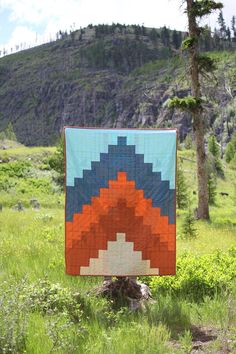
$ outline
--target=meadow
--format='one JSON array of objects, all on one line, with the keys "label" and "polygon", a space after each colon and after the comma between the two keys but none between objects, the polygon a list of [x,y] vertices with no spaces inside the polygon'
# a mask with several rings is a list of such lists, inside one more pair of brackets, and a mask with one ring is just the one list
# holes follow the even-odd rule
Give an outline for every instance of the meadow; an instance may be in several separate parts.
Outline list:
[{"label": "meadow", "polygon": [[[64,196],[62,188],[58,186],[56,173],[51,170],[47,160],[55,152],[55,148],[28,148],[16,144],[0,152],[0,202],[2,208],[0,218],[0,353],[27,353],[31,354],[62,353],[120,354],[189,353],[236,353],[236,190],[233,182],[236,176],[236,172],[222,161],[225,177],[217,179],[216,201],[210,210],[211,218],[209,222],[195,221],[197,236],[193,238],[183,238],[182,227],[187,210],[177,210],[177,275],[173,277],[144,277],[140,280],[148,284],[152,292],[153,300],[140,311],[134,312],[125,307],[114,307],[113,303],[94,294],[92,290],[103,282],[101,277],[73,277],[65,274],[64,257]],[[193,151],[183,149],[178,152],[183,161],[183,169],[192,203],[192,209],[196,204],[196,196],[195,155]],[[40,206],[34,207],[32,199],[39,201]],[[19,202],[23,205],[23,210],[18,210]]]}]

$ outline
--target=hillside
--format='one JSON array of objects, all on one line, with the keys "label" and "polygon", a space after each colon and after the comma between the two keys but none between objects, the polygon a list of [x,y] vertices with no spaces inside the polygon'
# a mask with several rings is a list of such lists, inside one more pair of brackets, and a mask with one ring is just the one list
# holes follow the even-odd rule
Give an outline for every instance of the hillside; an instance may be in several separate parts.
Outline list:
[{"label": "hillside", "polygon": [[[168,37],[163,29],[156,30],[137,26],[126,26],[116,25],[110,26],[100,25],[73,32],[69,35],[61,34],[57,41],[4,57],[0,59],[0,131],[4,130],[9,122],[12,122],[18,141],[27,145],[49,145],[54,143],[64,125],[116,127],[141,127],[156,126],[165,127],[174,126],[179,128],[181,140],[185,137],[190,128],[191,123],[188,114],[171,111],[164,106],[168,98],[174,95],[182,96],[189,92],[189,84],[186,78],[186,58],[179,59],[177,51],[183,34],[175,31],[168,31]],[[235,98],[236,94],[236,51],[231,51],[211,54],[218,59],[215,77],[206,83],[203,94],[207,97],[207,121],[221,140],[226,140],[231,133],[235,124],[236,108]]]}]

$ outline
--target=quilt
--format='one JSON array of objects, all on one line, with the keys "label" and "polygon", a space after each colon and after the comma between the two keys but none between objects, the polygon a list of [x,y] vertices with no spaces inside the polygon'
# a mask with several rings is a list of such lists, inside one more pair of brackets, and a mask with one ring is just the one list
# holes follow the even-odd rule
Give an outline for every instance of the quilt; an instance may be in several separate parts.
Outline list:
[{"label": "quilt", "polygon": [[104,129],[65,127],[65,189],[66,193],[65,214],[65,253],[66,273],[71,275],[96,276],[174,275],[176,266],[176,217],[175,213],[176,165],[176,140],[177,132],[173,129],[160,130],[156,129]]}]

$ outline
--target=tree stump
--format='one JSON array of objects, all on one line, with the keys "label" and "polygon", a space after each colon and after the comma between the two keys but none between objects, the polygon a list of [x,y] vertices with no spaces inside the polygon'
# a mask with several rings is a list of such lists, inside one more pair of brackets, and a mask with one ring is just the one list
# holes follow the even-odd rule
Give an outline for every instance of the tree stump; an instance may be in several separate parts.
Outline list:
[{"label": "tree stump", "polygon": [[112,301],[114,307],[119,307],[126,306],[130,308],[130,309],[134,311],[145,307],[145,303],[148,301],[153,301],[150,290],[147,285],[137,282],[131,278],[127,277],[119,277],[114,280],[105,280],[102,286],[95,288],[94,291],[97,295],[104,297]]}]

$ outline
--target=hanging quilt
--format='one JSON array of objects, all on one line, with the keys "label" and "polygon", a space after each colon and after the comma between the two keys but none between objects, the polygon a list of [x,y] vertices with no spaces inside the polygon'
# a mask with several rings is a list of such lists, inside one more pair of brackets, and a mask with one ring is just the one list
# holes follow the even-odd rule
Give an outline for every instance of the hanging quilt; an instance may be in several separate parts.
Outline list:
[{"label": "hanging quilt", "polygon": [[138,129],[97,129],[65,127],[65,156],[66,174],[65,183],[66,195],[65,218],[65,247],[66,269],[67,274],[76,275],[128,276],[145,275],[175,275],[176,258],[175,178],[176,170],[176,130]]}]

